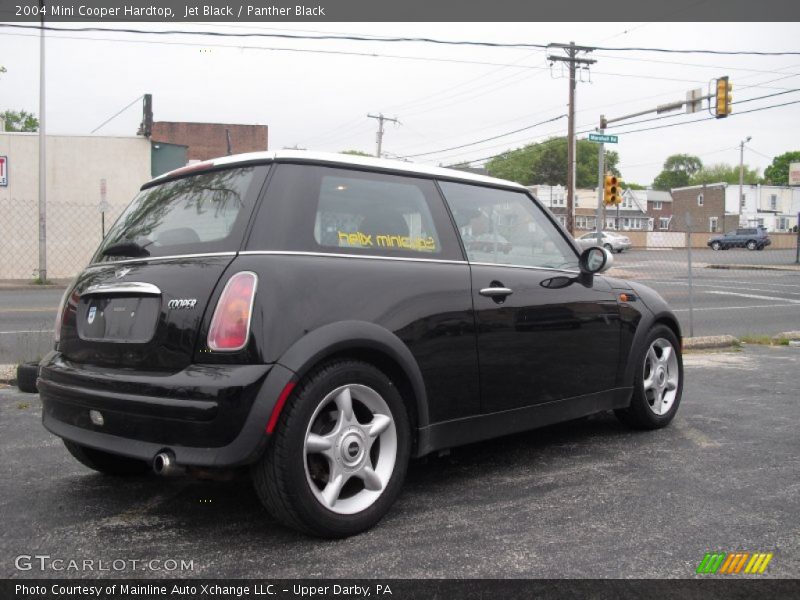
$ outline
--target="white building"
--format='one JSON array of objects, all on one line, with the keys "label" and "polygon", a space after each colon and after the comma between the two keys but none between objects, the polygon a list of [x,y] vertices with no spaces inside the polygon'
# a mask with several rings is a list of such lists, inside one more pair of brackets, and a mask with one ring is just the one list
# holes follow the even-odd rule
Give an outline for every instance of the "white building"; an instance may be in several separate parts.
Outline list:
[{"label": "white building", "polygon": [[[102,233],[100,205],[101,197],[101,181],[105,181],[107,209],[104,216],[106,231],[139,190],[140,186],[151,178],[151,149],[149,140],[142,137],[47,136],[46,226],[47,238],[47,278],[72,277],[84,267],[101,241]],[[0,279],[34,279],[38,270],[39,202],[39,137],[37,133],[6,133],[0,133],[0,157],[4,157],[7,170],[0,186]]]},{"label": "white building", "polygon": [[[800,188],[796,187],[764,185],[759,184],[743,186],[741,202],[736,202],[739,198],[739,184],[727,184],[725,191],[725,207],[726,213],[735,214],[741,214],[741,226],[764,226],[768,231],[779,232],[789,232],[798,223],[797,219],[800,208]],[[741,213],[739,213],[739,204],[741,204]]]}]

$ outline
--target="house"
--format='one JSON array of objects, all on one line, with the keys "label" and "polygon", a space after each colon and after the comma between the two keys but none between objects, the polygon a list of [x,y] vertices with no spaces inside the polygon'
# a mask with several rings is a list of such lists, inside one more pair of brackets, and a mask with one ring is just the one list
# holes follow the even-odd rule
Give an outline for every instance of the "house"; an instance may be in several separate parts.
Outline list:
[{"label": "house", "polygon": [[651,223],[650,230],[655,231],[669,231],[673,214],[673,201],[670,192],[650,189],[638,191],[637,193],[644,195],[646,203],[646,211]]},{"label": "house", "polygon": [[546,185],[533,185],[527,187],[541,203],[549,209],[562,225],[566,225],[566,218],[567,214],[566,205],[566,187],[559,185],[554,186]]},{"label": "house", "polygon": [[797,214],[800,207],[800,188],[787,186],[757,185],[743,185],[740,201],[736,203],[739,196],[739,186],[735,184],[728,184],[725,193],[725,200],[726,212],[739,215],[741,207],[741,226],[761,226],[772,232],[790,232],[797,223]]},{"label": "house", "polygon": [[647,209],[648,203],[646,193],[640,190],[625,189],[622,194],[622,202],[616,207],[606,207],[605,218],[606,229],[645,231],[652,229],[651,222]]},{"label": "house", "polygon": [[676,188],[671,189],[673,215],[670,230],[675,231],[683,231],[719,233],[739,227],[739,215],[726,210],[726,191],[729,184],[723,183],[714,183]]}]

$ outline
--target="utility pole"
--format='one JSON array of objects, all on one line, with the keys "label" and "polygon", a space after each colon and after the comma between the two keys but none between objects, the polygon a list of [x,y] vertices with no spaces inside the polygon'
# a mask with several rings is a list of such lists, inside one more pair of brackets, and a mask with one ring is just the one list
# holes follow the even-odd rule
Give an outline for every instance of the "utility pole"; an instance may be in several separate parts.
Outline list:
[{"label": "utility pole", "polygon": [[548,59],[552,62],[565,62],[569,64],[569,96],[567,166],[567,216],[566,223],[568,231],[572,234],[574,226],[573,218],[575,199],[576,159],[575,130],[576,65],[589,66],[597,61],[578,57],[578,53],[587,53],[593,51],[592,47],[576,46],[573,41],[568,44],[551,44],[547,47],[562,48],[567,56],[548,55]]},{"label": "utility pole", "polygon": [[739,189],[738,204],[739,208],[738,212],[739,216],[739,226],[742,227],[743,199],[743,187],[744,181],[743,158],[743,151],[745,143],[749,142],[753,138],[749,135],[746,139],[740,142],[740,156],[739,179]]},{"label": "utility pole", "polygon": [[[604,225],[603,221],[604,179],[605,170],[604,161],[605,156],[604,147],[604,143],[598,143],[598,179],[596,225],[595,230],[598,235],[597,240],[601,240],[600,235]],[[605,116],[601,114],[600,121],[598,132],[603,135],[606,126]]]},{"label": "utility pole", "polygon": [[40,74],[39,125],[39,188],[38,209],[39,213],[38,242],[38,273],[39,281],[44,284],[47,280],[46,233],[46,134],[45,121],[46,117],[45,102],[45,57],[44,0],[40,0],[41,18],[40,43]]},{"label": "utility pole", "polygon": [[378,130],[376,136],[376,157],[380,158],[382,154],[382,141],[384,133],[384,122],[392,122],[396,124],[400,124],[398,119],[385,117],[381,112],[377,115],[369,114],[366,116],[369,118],[377,119],[379,124]]}]

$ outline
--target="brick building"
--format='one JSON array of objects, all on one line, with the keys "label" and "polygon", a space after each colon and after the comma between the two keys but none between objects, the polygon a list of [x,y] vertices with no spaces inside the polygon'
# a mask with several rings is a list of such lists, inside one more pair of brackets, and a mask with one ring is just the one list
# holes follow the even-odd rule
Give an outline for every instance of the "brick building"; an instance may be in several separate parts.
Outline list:
[{"label": "brick building", "polygon": [[155,144],[161,143],[186,146],[188,151],[186,157],[188,161],[205,160],[228,155],[228,135],[229,133],[231,154],[236,154],[248,152],[264,151],[268,149],[268,127],[264,125],[255,125],[155,121],[152,127],[151,141]]},{"label": "brick building", "polygon": [[672,189],[671,193],[673,201],[673,214],[670,231],[690,231],[687,222],[687,212],[690,217],[692,232],[705,232],[718,233],[735,229],[739,223],[739,215],[725,212],[726,183],[715,184],[699,185]]}]

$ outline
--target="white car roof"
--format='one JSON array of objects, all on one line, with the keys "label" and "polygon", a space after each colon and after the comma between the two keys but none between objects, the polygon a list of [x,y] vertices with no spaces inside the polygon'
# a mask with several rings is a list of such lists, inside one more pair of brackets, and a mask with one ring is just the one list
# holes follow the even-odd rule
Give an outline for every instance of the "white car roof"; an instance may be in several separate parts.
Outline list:
[{"label": "white car roof", "polygon": [[472,183],[480,183],[518,188],[525,191],[525,186],[510,181],[476,174],[460,170],[437,167],[396,160],[392,160],[337,153],[330,153],[296,150],[279,150],[260,152],[246,153],[216,158],[179,168],[156,177],[151,181],[156,181],[176,175],[182,172],[207,167],[266,161],[295,160],[299,161],[335,163],[345,166],[359,166],[386,169],[405,173],[460,180]]}]

